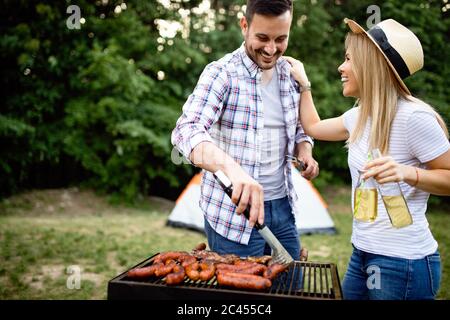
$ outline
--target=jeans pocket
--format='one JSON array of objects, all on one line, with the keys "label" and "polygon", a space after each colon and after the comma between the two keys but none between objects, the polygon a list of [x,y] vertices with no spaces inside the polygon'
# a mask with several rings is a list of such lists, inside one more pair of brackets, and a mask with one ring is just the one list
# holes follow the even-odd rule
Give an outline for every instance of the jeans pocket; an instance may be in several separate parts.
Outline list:
[{"label": "jeans pocket", "polygon": [[441,272],[441,259],[439,253],[435,253],[426,257],[427,262],[430,281],[430,285],[432,293],[432,294],[435,298],[440,288]]}]

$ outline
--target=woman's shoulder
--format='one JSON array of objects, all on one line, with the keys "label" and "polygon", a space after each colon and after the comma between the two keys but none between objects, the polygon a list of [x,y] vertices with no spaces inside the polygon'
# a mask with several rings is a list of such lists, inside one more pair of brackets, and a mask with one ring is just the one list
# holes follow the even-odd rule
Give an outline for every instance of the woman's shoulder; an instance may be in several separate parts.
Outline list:
[{"label": "woman's shoulder", "polygon": [[433,109],[428,105],[424,102],[418,99],[414,99],[412,100],[404,98],[400,98],[398,101],[397,110],[398,116],[406,117],[408,119],[415,114],[420,113],[425,113],[430,115],[435,116]]},{"label": "woman's shoulder", "polygon": [[343,117],[346,118],[350,117],[354,117],[359,114],[360,107],[358,106],[353,105],[353,107],[348,110],[345,113],[344,111]]},{"label": "woman's shoulder", "polygon": [[344,124],[344,125],[349,132],[351,131],[355,123],[356,123],[359,112],[360,107],[357,107],[353,106],[353,107],[345,112],[342,116]]}]

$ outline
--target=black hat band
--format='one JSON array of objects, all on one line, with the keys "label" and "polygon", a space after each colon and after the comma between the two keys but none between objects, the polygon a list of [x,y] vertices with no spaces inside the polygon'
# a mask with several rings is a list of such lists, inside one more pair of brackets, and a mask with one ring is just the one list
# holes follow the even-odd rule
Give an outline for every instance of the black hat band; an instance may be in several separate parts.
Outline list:
[{"label": "black hat band", "polygon": [[386,56],[394,67],[397,72],[402,79],[406,79],[405,78],[411,75],[409,70],[406,64],[400,55],[390,44],[383,30],[379,26],[375,26],[366,32],[375,40],[378,45],[383,51]]}]

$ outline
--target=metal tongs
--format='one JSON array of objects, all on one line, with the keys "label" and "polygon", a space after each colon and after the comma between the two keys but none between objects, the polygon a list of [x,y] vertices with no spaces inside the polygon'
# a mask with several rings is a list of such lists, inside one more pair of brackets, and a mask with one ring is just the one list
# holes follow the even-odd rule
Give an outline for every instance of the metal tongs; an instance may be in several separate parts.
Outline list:
[{"label": "metal tongs", "polygon": [[[259,233],[264,239],[271,248],[273,261],[281,264],[288,265],[295,261],[274,235],[271,231],[264,223],[260,224],[256,221],[255,227]],[[220,170],[214,173],[215,178],[222,187],[227,195],[231,198],[233,190],[232,184],[228,177]],[[246,218],[249,219],[249,207],[243,213]]]},{"label": "metal tongs", "polygon": [[293,163],[300,171],[304,171],[306,168],[306,167],[305,163],[297,158],[297,157],[289,155],[286,155],[286,160],[289,162]]}]

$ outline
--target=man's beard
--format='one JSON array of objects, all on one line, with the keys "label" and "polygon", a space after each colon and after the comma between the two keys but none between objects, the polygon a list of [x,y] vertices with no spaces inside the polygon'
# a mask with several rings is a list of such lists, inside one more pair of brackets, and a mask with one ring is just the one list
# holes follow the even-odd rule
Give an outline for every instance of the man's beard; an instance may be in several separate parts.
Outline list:
[{"label": "man's beard", "polygon": [[271,69],[276,63],[278,59],[281,55],[281,52],[278,50],[271,56],[270,57],[271,62],[265,62],[264,59],[266,59],[269,55],[262,49],[258,49],[260,50],[256,50],[256,54],[262,59],[264,64],[269,64],[270,66],[271,67],[266,67],[260,66],[260,68],[265,69]]},{"label": "man's beard", "polygon": [[[272,69],[281,55],[282,55],[282,52],[278,50],[272,55],[272,59],[274,61],[269,63],[271,64],[270,65],[266,65],[269,64],[263,61],[265,55],[263,55],[267,53],[262,49],[250,50],[246,45],[246,50],[247,54],[255,64],[257,64],[261,69],[266,70]],[[264,65],[261,64],[264,63]],[[258,60],[259,57],[259,62]]]}]

